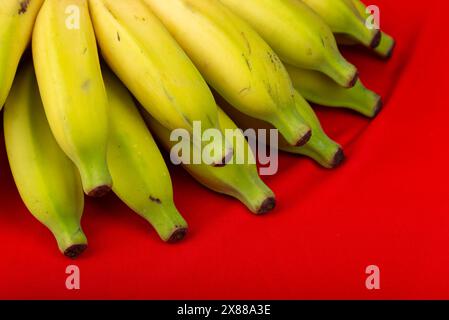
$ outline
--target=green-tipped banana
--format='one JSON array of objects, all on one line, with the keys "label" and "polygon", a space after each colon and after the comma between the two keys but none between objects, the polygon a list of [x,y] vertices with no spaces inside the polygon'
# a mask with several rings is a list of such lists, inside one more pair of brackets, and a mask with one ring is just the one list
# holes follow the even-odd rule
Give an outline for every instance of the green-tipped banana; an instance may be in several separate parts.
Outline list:
[{"label": "green-tipped banana", "polygon": [[[381,32],[381,39],[379,44],[374,50],[379,56],[385,59],[389,59],[392,55],[395,47],[395,41],[393,37],[382,31]],[[357,9],[360,15],[366,19],[367,18],[368,18],[371,13],[367,12],[367,8],[364,3],[363,3],[359,0],[352,0],[352,1],[354,5]]]},{"label": "green-tipped banana", "polygon": [[323,74],[318,72],[297,68],[287,65],[286,66],[295,87],[300,94],[306,99],[311,102],[325,106],[334,107],[340,107],[350,109],[360,113],[368,117],[374,117],[378,114],[382,107],[382,100],[380,96],[374,92],[367,89],[359,79],[353,88],[344,88],[340,86]]},{"label": "green-tipped banana", "polygon": [[[217,192],[231,196],[239,200],[243,203],[255,214],[262,214],[271,211],[275,206],[275,198],[273,193],[259,177],[254,157],[245,138],[241,132],[228,116],[219,108],[219,116],[220,122],[223,128],[234,131],[236,146],[235,150],[241,150],[243,155],[234,154],[227,166],[223,167],[214,167],[203,164],[184,163],[183,166],[196,180],[205,186]],[[143,112],[145,118],[148,124],[163,146],[169,151],[174,147],[177,142],[171,141],[170,137],[171,133],[147,113]],[[243,163],[239,163],[236,158],[242,156]]]},{"label": "green-tipped banana", "polygon": [[87,0],[46,0],[41,9],[36,22],[33,35],[33,55],[37,78],[46,114],[54,136],[63,150],[79,169],[85,193],[91,196],[101,196],[110,190],[112,182],[107,166],[106,156],[108,132],[107,97],[102,78],[95,37],[89,15]]},{"label": "green-tipped banana", "polygon": [[[282,136],[279,136],[278,146],[280,150],[296,154],[304,155],[313,159],[325,168],[334,168],[340,165],[344,159],[344,154],[340,145],[329,138],[323,130],[318,118],[310,106],[299,93],[295,92],[296,106],[298,111],[312,129],[312,136],[308,143],[300,147],[293,147],[289,145]],[[246,129],[250,128],[255,129],[263,129],[268,130],[273,128],[269,123],[249,117],[238,111],[223,100],[217,97],[219,105],[226,111],[239,127]]]},{"label": "green-tipped banana", "polygon": [[294,106],[293,87],[286,71],[279,58],[262,38],[248,25],[224,6],[217,0],[144,0],[162,21],[196,65],[208,83],[234,106],[244,113],[271,123],[283,134],[291,145],[302,145],[310,138],[310,129],[297,112]]},{"label": "green-tipped banana", "polygon": [[16,0],[1,0],[0,5],[0,111],[3,106],[10,90],[12,85],[21,56],[30,42],[35,19],[44,0],[34,0],[30,1]]},{"label": "green-tipped banana", "polygon": [[314,10],[317,14],[321,16],[331,29],[333,33],[341,35],[349,36],[369,48],[375,48],[379,45],[381,38],[381,34],[379,30],[375,28],[367,28],[365,20],[359,13],[352,0],[301,0]]},{"label": "green-tipped banana", "polygon": [[105,70],[104,74],[110,105],[109,111],[110,121],[110,139],[108,151],[108,164],[114,182],[113,190],[121,200],[151,224],[164,241],[173,242],[181,240],[187,232],[187,224],[176,208],[173,199],[172,185],[169,173],[163,158],[145,123],[133,101],[132,97],[116,77],[109,71]]},{"label": "green-tipped banana", "polygon": [[295,66],[323,72],[344,87],[352,87],[358,76],[355,66],[346,61],[339,51],[332,32],[322,19],[309,8],[299,0],[220,0],[226,5],[251,24],[268,43],[280,57],[284,61]]},{"label": "green-tipped banana", "polygon": [[[194,122],[200,121],[202,129],[219,128],[217,108],[212,94],[205,81],[194,65],[159,20],[141,0],[128,0],[124,1],[108,0],[89,0],[90,7],[97,37],[103,56],[111,68],[145,108],[149,112],[166,127],[172,129],[183,128],[193,133]],[[216,146],[217,154],[213,157],[212,162],[217,165],[224,164],[224,160],[229,158],[233,150],[222,146]],[[195,141],[196,145],[205,144],[200,141]]]},{"label": "green-tipped banana", "polygon": [[87,240],[81,228],[80,224],[84,203],[83,191],[78,171],[70,160],[59,147],[53,136],[46,119],[32,65],[30,62],[19,71],[10,94],[5,105],[4,116],[4,129],[6,146],[9,162],[16,185],[24,202],[31,213],[52,232],[56,239],[60,250],[68,257],[74,258],[81,254],[87,246]]}]

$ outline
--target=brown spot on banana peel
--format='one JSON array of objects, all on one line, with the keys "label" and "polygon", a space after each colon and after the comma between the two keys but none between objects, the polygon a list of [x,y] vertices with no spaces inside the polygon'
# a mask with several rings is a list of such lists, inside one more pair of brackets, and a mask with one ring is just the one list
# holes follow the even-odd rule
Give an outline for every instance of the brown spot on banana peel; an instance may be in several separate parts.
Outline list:
[{"label": "brown spot on banana peel", "polygon": [[310,129],[306,134],[299,139],[295,146],[299,147],[304,145],[309,141],[312,136],[312,132]]},{"label": "brown spot on banana peel", "polygon": [[117,38],[118,42],[121,42],[121,38],[119,33],[117,30]]},{"label": "brown spot on banana peel", "polygon": [[21,2],[20,0],[18,14],[21,15],[26,13],[30,3],[31,3],[31,0],[22,0]]},{"label": "brown spot on banana peel", "polygon": [[77,244],[71,246],[64,251],[64,255],[69,258],[74,259],[76,258],[84,252],[87,247],[87,245],[85,244]]},{"label": "brown spot on banana peel", "polygon": [[91,83],[89,79],[87,80],[84,82],[83,83],[81,87],[83,89],[81,90],[88,91],[90,87],[90,83]]},{"label": "brown spot on banana peel", "polygon": [[161,203],[162,205],[162,201],[158,198],[154,197],[150,195],[149,198],[151,201],[155,203],[160,205]]},{"label": "brown spot on banana peel", "polygon": [[251,55],[252,53],[252,49],[249,41],[247,37],[246,38],[246,34],[242,31],[241,34],[244,39],[245,42],[248,50],[248,54]]}]

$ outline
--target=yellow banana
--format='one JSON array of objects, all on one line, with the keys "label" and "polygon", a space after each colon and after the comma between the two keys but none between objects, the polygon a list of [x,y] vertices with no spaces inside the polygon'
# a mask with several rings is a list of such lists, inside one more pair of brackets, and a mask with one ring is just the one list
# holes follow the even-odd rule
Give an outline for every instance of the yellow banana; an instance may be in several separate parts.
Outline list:
[{"label": "yellow banana", "polygon": [[208,83],[234,106],[244,113],[271,123],[285,136],[287,141],[293,145],[302,145],[310,138],[310,128],[306,125],[294,107],[293,88],[287,73],[279,58],[262,38],[248,25],[224,6],[217,0],[144,0],[165,25],[196,65]]},{"label": "yellow banana", "polygon": [[370,29],[366,25],[365,20],[359,13],[352,0],[301,0],[306,4],[312,8],[317,14],[321,16],[335,34],[346,35],[355,39],[367,47],[371,48],[375,48],[379,45],[381,38],[381,34],[379,30],[375,28]]},{"label": "yellow banana", "polygon": [[[392,55],[396,44],[394,38],[386,33],[382,31],[381,32],[381,39],[379,44],[374,50],[377,54],[386,59],[389,59]],[[359,0],[352,0],[353,3],[356,8],[361,16],[365,18],[365,19],[369,17],[370,13],[368,12],[367,11],[367,7]]]},{"label": "yellow banana", "polygon": [[108,151],[108,163],[113,180],[113,190],[126,204],[150,223],[164,241],[174,242],[182,239],[187,231],[187,224],[176,208],[173,199],[172,185],[169,173],[163,158],[146,125],[134,103],[132,97],[116,77],[109,71],[104,70],[104,75],[110,106],[109,110],[110,122],[110,139]]},{"label": "yellow banana", "polygon": [[9,162],[16,185],[24,202],[31,213],[42,223],[51,230],[57,241],[60,250],[68,257],[75,258],[87,248],[87,240],[81,228],[80,224],[84,203],[83,191],[78,171],[70,160],[59,147],[53,136],[46,119],[34,73],[32,63],[27,63],[18,73],[10,94],[5,105],[4,116],[4,129],[6,146]]},{"label": "yellow banana", "polygon": [[326,74],[342,86],[351,87],[355,82],[358,76],[357,69],[340,54],[334,37],[330,29],[320,17],[299,0],[247,0],[243,1],[237,0],[220,0],[227,6],[251,24],[276,52],[283,61],[298,67],[320,71]]},{"label": "yellow banana", "polygon": [[[223,128],[236,131],[236,139],[234,139],[237,144],[235,150],[242,150],[244,155],[248,155],[243,164],[236,161],[237,154],[235,154],[226,167],[214,167],[203,164],[184,163],[183,166],[196,180],[205,186],[217,192],[231,196],[239,200],[243,203],[255,214],[262,214],[271,211],[275,206],[275,198],[273,193],[264,183],[259,177],[254,157],[243,135],[229,117],[219,108],[219,118]],[[143,112],[145,120],[158,139],[167,151],[171,150],[177,142],[170,140],[170,131],[159,123],[147,113]]]},{"label": "yellow banana", "polygon": [[[168,128],[172,129],[183,128],[191,132],[195,121],[201,121],[202,130],[212,128],[220,128],[216,105],[209,88],[197,69],[159,20],[154,15],[148,7],[139,0],[118,1],[114,0],[89,0],[90,7],[97,37],[103,56],[111,68],[146,109],[151,114]],[[217,146],[218,153],[214,156],[213,163],[220,165],[231,155],[233,149]],[[195,144],[200,145],[201,141],[196,140]]]},{"label": "yellow banana", "polygon": [[44,0],[1,0],[0,3],[0,111],[4,104],[14,79],[19,62],[22,55],[31,40],[32,30],[38,12]]},{"label": "yellow banana", "polygon": [[353,88],[344,88],[338,85],[324,74],[314,71],[297,68],[292,66],[286,65],[288,71],[295,87],[300,94],[306,99],[311,102],[319,104],[324,106],[348,108],[360,113],[368,117],[375,117],[380,111],[383,105],[381,97],[374,92],[367,89],[359,79]]},{"label": "yellow banana", "polygon": [[81,175],[84,191],[90,196],[100,196],[109,191],[112,183],[106,161],[108,125],[107,112],[107,97],[102,78],[95,38],[88,11],[87,0],[46,0],[42,7],[37,19],[33,35],[33,55],[37,78],[45,110],[53,133],[60,146],[78,168]]},{"label": "yellow banana", "polygon": [[[329,138],[322,128],[318,118],[310,106],[299,93],[295,92],[296,107],[298,111],[312,129],[313,134],[310,140],[304,146],[298,147],[290,146],[281,135],[279,137],[278,146],[280,150],[296,154],[304,155],[313,159],[324,167],[329,168],[334,168],[340,165],[345,158],[343,150],[340,145]],[[250,117],[240,112],[231,106],[221,98],[217,97],[218,105],[222,107],[237,124],[240,127],[246,129],[251,128],[256,130],[261,129],[269,130],[273,128],[269,123]]]}]

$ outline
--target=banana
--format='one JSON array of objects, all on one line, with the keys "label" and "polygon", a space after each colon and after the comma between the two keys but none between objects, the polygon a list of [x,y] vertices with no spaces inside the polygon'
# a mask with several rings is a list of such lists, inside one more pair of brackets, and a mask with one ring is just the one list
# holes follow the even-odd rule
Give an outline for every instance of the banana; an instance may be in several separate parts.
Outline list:
[{"label": "banana", "polygon": [[314,10],[317,14],[321,16],[335,34],[350,36],[367,47],[372,48],[376,48],[379,44],[381,40],[381,34],[379,30],[374,28],[370,30],[366,25],[365,20],[359,13],[352,0],[301,0]]},{"label": "banana", "polygon": [[[183,163],[184,168],[199,182],[208,188],[217,192],[231,196],[239,200],[247,206],[249,210],[256,214],[262,214],[271,211],[275,206],[275,197],[273,193],[264,183],[259,177],[254,157],[249,146],[241,132],[228,116],[220,109],[218,109],[220,122],[225,129],[233,130],[235,133],[236,150],[242,150],[244,155],[249,155],[245,159],[245,163],[238,163],[236,157],[239,155],[235,154],[226,167],[216,167],[208,166],[203,164]],[[146,121],[152,131],[167,151],[170,151],[177,142],[170,140],[170,131],[159,123],[147,113],[144,110],[143,114]]]},{"label": "banana", "polygon": [[38,83],[47,117],[54,136],[63,150],[79,169],[85,193],[91,196],[101,196],[110,190],[112,182],[107,166],[106,158],[108,133],[107,98],[102,76],[95,38],[88,11],[87,0],[46,0],[41,9],[36,22],[33,35],[33,55]]},{"label": "banana", "polygon": [[[382,31],[381,32],[381,38],[380,43],[374,50],[379,56],[385,59],[389,59],[392,55],[396,44],[394,38],[388,34]],[[367,12],[367,7],[359,0],[352,0],[353,3],[356,8],[361,16],[365,18],[365,19],[368,18],[371,13]]]},{"label": "banana", "polygon": [[278,57],[267,44],[253,29],[224,6],[217,0],[164,0],[143,0],[162,21],[174,37],[196,65],[208,83],[234,106],[244,113],[271,123],[283,134],[291,145],[302,145],[310,138],[310,129],[297,112],[294,106],[293,87],[286,71]]},{"label": "banana", "polygon": [[83,191],[78,170],[60,148],[54,138],[48,124],[42,104],[31,61],[24,66],[19,71],[5,106],[4,115],[4,130],[7,154],[14,179],[22,199],[31,213],[42,223],[51,230],[57,241],[59,248],[66,256],[74,258],[81,254],[87,246],[87,240],[81,228],[80,224],[84,203]]},{"label": "banana", "polygon": [[251,24],[256,30],[268,43],[280,57],[284,61],[294,66],[323,72],[344,87],[352,87],[358,76],[355,66],[346,61],[339,51],[334,37],[330,29],[320,17],[299,0],[247,0],[243,1],[237,0],[220,0],[227,6]]},{"label": "banana", "polygon": [[187,231],[187,224],[176,208],[173,199],[172,185],[169,173],[163,158],[154,140],[134,103],[132,97],[121,83],[110,71],[104,70],[104,77],[109,99],[110,137],[108,152],[108,163],[113,180],[113,190],[116,195],[131,208],[150,223],[164,241],[173,242],[180,240],[184,237]]},{"label": "banana", "polygon": [[[169,129],[183,128],[193,133],[193,122],[200,121],[203,130],[214,128],[220,129],[217,108],[209,88],[199,72],[194,65],[165,28],[146,5],[139,0],[118,1],[114,0],[89,0],[95,31],[103,56],[111,68],[145,108],[149,112]],[[223,165],[234,151],[225,145],[216,147],[217,152],[211,161],[217,165]],[[194,140],[195,145],[201,145],[201,141]]]},{"label": "banana", "polygon": [[341,107],[351,109],[368,117],[375,117],[380,111],[383,105],[381,97],[374,92],[367,89],[359,79],[353,88],[343,88],[322,73],[298,68],[292,66],[286,65],[288,71],[295,87],[302,96],[309,101],[315,103],[325,106],[336,107]]},{"label": "banana", "polygon": [[44,0],[2,0],[0,3],[0,111],[4,104],[13,82],[20,59],[31,39],[32,31],[37,14]]},{"label": "banana", "polygon": [[[311,158],[321,165],[326,168],[334,168],[340,165],[343,161],[345,157],[343,150],[340,145],[328,137],[324,131],[320,123],[318,118],[310,106],[298,92],[295,92],[296,107],[298,111],[312,129],[313,134],[310,140],[304,146],[298,147],[290,146],[281,135],[279,137],[278,146],[280,150],[291,153],[303,155]],[[231,106],[223,99],[217,96],[216,98],[220,107],[235,121],[239,127],[246,129],[251,128],[256,130],[261,129],[269,130],[273,128],[269,123],[250,117],[240,112]]]}]

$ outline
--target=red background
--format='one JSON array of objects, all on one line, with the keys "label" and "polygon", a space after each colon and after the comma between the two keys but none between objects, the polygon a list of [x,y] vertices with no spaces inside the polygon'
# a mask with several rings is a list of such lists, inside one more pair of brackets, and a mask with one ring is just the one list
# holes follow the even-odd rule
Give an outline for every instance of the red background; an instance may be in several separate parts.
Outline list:
[{"label": "red background", "polygon": [[[343,145],[348,158],[342,167],[334,171],[323,170],[307,159],[283,154],[280,159],[280,172],[275,176],[264,179],[277,194],[278,206],[274,213],[261,217],[253,216],[237,201],[213,193],[197,184],[180,168],[171,168],[177,205],[190,224],[190,233],[183,243],[172,245],[162,243],[147,224],[113,196],[100,200],[87,200],[83,224],[90,246],[81,258],[73,262],[60,255],[52,235],[27,212],[16,190],[8,167],[3,142],[0,146],[0,298],[80,298],[197,299],[221,298],[246,299],[335,298],[449,298],[449,211],[448,120],[448,49],[445,23],[448,4],[446,0],[423,2],[375,0],[381,9],[381,26],[396,37],[398,44],[393,60],[386,63],[360,50],[344,51],[348,58],[358,66],[365,84],[384,96],[386,105],[380,115],[371,122],[353,113],[337,110],[319,109],[319,115],[329,134]],[[70,291],[65,288],[65,267],[73,263],[81,269],[81,291]],[[381,272],[381,290],[368,291],[365,287],[365,267],[371,264],[379,265]]]}]

